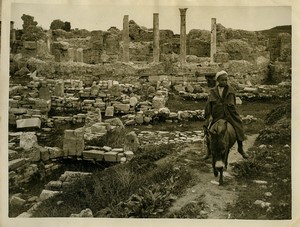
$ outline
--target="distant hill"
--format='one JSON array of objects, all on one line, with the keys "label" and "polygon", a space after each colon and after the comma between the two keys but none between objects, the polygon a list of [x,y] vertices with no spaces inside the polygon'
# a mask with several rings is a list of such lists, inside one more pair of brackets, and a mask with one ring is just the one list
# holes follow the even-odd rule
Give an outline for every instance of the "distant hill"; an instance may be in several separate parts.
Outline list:
[{"label": "distant hill", "polygon": [[262,33],[270,38],[274,38],[275,37],[280,33],[287,33],[292,34],[292,26],[290,25],[286,25],[282,26],[277,26],[267,30],[262,30],[257,32],[262,32]]}]

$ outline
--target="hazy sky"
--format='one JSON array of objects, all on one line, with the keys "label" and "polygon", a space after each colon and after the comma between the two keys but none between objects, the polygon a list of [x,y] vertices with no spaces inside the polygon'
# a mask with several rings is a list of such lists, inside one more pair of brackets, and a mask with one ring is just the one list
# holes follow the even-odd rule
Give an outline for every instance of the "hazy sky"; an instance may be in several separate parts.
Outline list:
[{"label": "hazy sky", "polygon": [[[157,0],[150,1],[112,0],[98,0],[97,2],[92,0],[84,0],[85,4],[79,0],[54,0],[51,4],[29,3],[23,3],[19,0],[14,0],[11,6],[11,18],[15,23],[15,28],[21,29],[23,21],[21,19],[22,14],[28,14],[34,17],[35,21],[37,21],[39,25],[48,30],[51,23],[55,19],[59,19],[71,22],[71,28],[84,28],[88,30],[106,30],[112,26],[122,29],[123,15],[129,15],[129,20],[134,20],[137,24],[149,28],[153,28],[153,13],[159,13],[159,25],[160,29],[172,29],[177,35],[180,31],[180,13],[178,8],[188,8],[186,18],[187,28],[187,32],[191,29],[210,29],[211,17],[217,18],[217,22],[228,28],[251,30],[257,30],[268,29],[280,25],[291,25],[291,7],[287,6],[203,6],[195,4],[195,1],[169,1],[170,4]],[[45,0],[38,2],[46,2]]]}]

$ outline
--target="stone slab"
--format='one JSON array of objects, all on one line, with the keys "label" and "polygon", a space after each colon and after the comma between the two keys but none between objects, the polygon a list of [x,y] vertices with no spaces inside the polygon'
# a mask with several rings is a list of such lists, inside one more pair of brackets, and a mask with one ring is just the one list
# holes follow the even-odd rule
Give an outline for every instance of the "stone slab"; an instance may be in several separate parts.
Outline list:
[{"label": "stone slab", "polygon": [[18,168],[26,163],[26,160],[24,158],[20,158],[18,159],[17,159],[9,161],[9,168],[10,172],[12,170],[14,170]]},{"label": "stone slab", "polygon": [[102,150],[87,150],[89,151],[84,151],[82,152],[84,160],[85,159],[96,159],[98,161],[102,161],[104,157],[104,153],[106,153]]},{"label": "stone slab", "polygon": [[104,154],[104,160],[108,162],[116,162],[117,160],[117,156],[118,152],[110,151],[105,153]]},{"label": "stone slab", "polygon": [[38,118],[27,118],[29,119],[24,119],[16,120],[17,126],[17,128],[27,128],[36,127],[40,128],[41,126],[41,120]]}]

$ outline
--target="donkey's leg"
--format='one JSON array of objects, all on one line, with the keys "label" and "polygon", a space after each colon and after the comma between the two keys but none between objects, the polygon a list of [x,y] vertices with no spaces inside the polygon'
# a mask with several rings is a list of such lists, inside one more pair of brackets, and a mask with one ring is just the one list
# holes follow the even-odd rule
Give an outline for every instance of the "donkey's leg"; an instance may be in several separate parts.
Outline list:
[{"label": "donkey's leg", "polygon": [[216,178],[218,175],[218,170],[217,170],[215,165],[216,163],[214,156],[213,154],[212,157],[212,164],[214,175]]},{"label": "donkey's leg", "polygon": [[219,185],[223,185],[223,168],[219,168],[221,169],[218,169],[220,173],[219,180]]}]

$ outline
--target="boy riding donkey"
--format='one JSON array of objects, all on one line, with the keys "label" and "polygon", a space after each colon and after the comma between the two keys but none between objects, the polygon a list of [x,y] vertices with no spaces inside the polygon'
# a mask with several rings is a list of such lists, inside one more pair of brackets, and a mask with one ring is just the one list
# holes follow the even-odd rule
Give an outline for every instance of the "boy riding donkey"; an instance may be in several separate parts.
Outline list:
[{"label": "boy riding donkey", "polygon": [[[238,146],[238,151],[246,160],[249,156],[243,149],[243,141],[245,138],[243,126],[241,119],[235,108],[236,102],[235,90],[227,84],[228,76],[227,71],[221,71],[216,74],[215,79],[217,83],[215,87],[211,89],[205,109],[205,116],[206,122],[204,126],[204,131],[207,138],[208,136],[208,130],[214,123],[220,119],[225,119],[234,127],[236,134]],[[208,159],[211,155],[210,149],[207,149],[207,154],[202,159]]]}]

